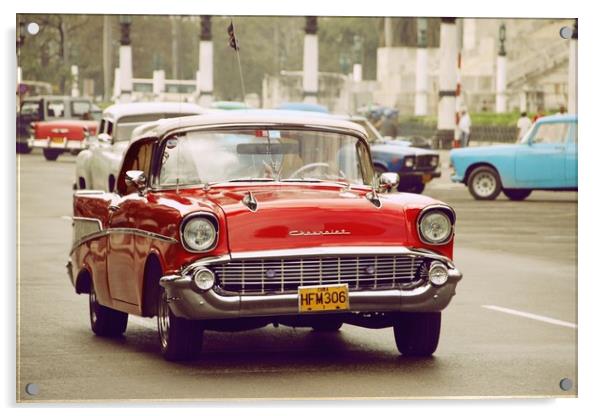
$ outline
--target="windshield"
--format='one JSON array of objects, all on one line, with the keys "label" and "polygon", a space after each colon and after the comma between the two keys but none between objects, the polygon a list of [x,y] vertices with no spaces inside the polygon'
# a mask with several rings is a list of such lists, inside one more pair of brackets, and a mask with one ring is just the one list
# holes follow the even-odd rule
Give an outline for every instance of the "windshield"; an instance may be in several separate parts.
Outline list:
[{"label": "windshield", "polygon": [[181,186],[238,181],[332,181],[363,185],[370,184],[373,174],[368,151],[365,145],[357,137],[337,133],[303,130],[249,130],[230,131],[196,131],[184,133],[165,140],[162,153],[162,163],[158,180],[160,186]]}]

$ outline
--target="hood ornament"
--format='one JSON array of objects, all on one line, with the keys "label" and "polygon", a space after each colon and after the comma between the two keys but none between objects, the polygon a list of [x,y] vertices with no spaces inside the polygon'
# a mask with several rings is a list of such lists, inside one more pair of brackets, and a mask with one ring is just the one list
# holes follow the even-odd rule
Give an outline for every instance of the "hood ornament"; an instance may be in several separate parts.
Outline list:
[{"label": "hood ornament", "polygon": [[257,211],[258,205],[257,201],[253,195],[251,191],[250,191],[242,198],[242,203],[249,208],[249,210],[253,212]]}]

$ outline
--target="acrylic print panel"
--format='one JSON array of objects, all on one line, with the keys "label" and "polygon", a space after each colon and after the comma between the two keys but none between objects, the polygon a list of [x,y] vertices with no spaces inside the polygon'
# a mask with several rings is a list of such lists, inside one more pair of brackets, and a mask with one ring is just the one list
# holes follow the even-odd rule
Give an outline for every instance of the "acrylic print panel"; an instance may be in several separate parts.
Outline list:
[{"label": "acrylic print panel", "polygon": [[466,397],[575,397],[577,393],[577,137],[576,94],[577,24],[575,19],[289,16],[17,14],[17,49],[18,267],[17,401],[21,402],[145,400],[320,399]]}]

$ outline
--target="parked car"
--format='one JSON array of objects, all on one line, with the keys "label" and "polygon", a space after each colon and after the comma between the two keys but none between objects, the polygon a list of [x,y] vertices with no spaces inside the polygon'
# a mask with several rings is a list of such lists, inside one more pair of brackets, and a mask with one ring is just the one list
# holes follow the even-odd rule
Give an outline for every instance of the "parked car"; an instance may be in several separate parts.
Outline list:
[{"label": "parked car", "polygon": [[353,116],[348,119],[366,128],[371,149],[374,168],[379,175],[385,172],[395,172],[399,174],[400,180],[397,189],[401,192],[422,193],[427,183],[433,179],[441,176],[438,152],[412,147],[395,139],[383,138],[378,131],[366,117],[360,116]]},{"label": "parked car", "polygon": [[32,136],[28,141],[29,148],[41,148],[45,159],[51,161],[55,161],[63,152],[69,152],[75,155],[87,147],[87,137],[97,135],[99,122],[86,120],[52,120],[32,123],[33,132]]},{"label": "parked car", "polygon": [[442,176],[439,167],[439,156],[437,152],[429,150],[425,150],[409,146],[410,143],[390,138],[384,138],[367,117],[359,115],[351,116],[329,114],[327,108],[316,104],[298,103],[283,103],[279,108],[284,110],[312,112],[314,114],[328,116],[351,121],[361,125],[367,132],[375,170],[379,174],[386,172],[397,172],[400,178],[397,188],[400,192],[422,193],[427,183],[433,179]]},{"label": "parked car", "polygon": [[422,136],[413,135],[411,136],[399,136],[395,138],[395,142],[400,144],[417,148],[427,149],[431,149],[432,145],[430,140]]},{"label": "parked car", "polygon": [[17,152],[22,153],[29,153],[32,149],[30,146],[31,140],[29,140],[34,138],[32,129],[37,122],[63,120],[73,120],[94,119],[98,120],[100,117],[100,110],[89,98],[47,95],[35,96],[28,97],[22,100],[20,108],[17,114]]},{"label": "parked car", "polygon": [[466,184],[473,198],[479,200],[494,200],[502,191],[510,200],[523,200],[529,196],[533,190],[552,190],[556,191],[569,190],[575,191],[578,187],[577,168],[577,115],[556,115],[539,118],[520,142],[516,144],[453,149],[449,157],[453,168],[452,181]]},{"label": "parked car", "polygon": [[207,111],[195,104],[170,102],[145,102],[141,103],[129,103],[117,104],[107,107],[102,114],[102,118],[97,136],[91,136],[88,140],[88,148],[78,154],[76,161],[76,170],[75,189],[92,189],[113,191],[123,155],[128,145],[134,129],[143,124],[161,119],[201,114]]},{"label": "parked car", "polygon": [[252,329],[275,323],[321,331],[337,331],[344,323],[371,328],[392,327],[399,353],[427,357],[436,351],[440,334],[441,311],[450,303],[461,274],[452,262],[455,214],[450,206],[422,195],[380,193],[396,184],[396,174],[382,174],[377,188],[365,130],[356,124],[332,118],[253,112],[226,112],[157,122],[155,127],[130,142],[112,192],[82,190],[74,192],[73,244],[67,270],[77,293],[88,293],[91,330],[99,336],[119,336],[126,331],[129,314],[157,318],[160,350],[168,361],[197,358],[205,330],[231,331]]}]

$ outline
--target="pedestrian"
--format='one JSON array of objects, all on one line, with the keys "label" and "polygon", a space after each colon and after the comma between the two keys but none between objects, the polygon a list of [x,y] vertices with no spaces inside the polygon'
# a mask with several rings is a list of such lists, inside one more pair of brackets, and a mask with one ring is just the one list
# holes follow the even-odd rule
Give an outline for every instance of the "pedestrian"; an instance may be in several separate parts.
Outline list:
[{"label": "pedestrian", "polygon": [[399,134],[399,128],[397,122],[396,111],[389,110],[384,114],[384,119],[380,125],[379,130],[383,137],[387,137],[396,138]]},{"label": "pedestrian", "polygon": [[545,114],[542,107],[538,107],[537,113],[533,116],[532,121],[534,123],[540,118],[544,116]]},{"label": "pedestrian", "polygon": [[520,141],[525,135],[528,131],[532,125],[532,123],[526,112],[521,112],[521,117],[519,118],[517,122],[517,126],[518,132],[517,141]]},{"label": "pedestrian", "polygon": [[560,105],[559,110],[556,114],[557,115],[563,115],[567,113],[566,107],[564,105]]},{"label": "pedestrian", "polygon": [[471,119],[466,110],[462,110],[461,115],[458,126],[460,131],[460,141],[462,147],[468,147],[469,143],[471,123]]}]

